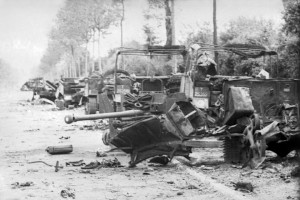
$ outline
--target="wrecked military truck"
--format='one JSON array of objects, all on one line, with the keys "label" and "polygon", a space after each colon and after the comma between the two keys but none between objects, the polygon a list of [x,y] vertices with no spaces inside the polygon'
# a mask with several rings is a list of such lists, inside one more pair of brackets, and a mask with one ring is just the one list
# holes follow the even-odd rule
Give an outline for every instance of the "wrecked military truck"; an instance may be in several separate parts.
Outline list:
[{"label": "wrecked military truck", "polygon": [[[70,123],[77,121],[110,118],[110,131],[104,135],[103,142],[114,146],[131,155],[130,167],[146,159],[158,156],[167,156],[170,160],[175,156],[184,156],[188,159],[193,146],[191,142],[205,137],[214,136],[224,139],[224,161],[248,164],[253,168],[258,167],[264,160],[266,148],[275,152],[289,152],[297,147],[287,149],[281,145],[282,141],[290,142],[293,135],[299,134],[299,80],[258,79],[251,77],[233,77],[216,75],[214,71],[211,76],[198,79],[193,76],[196,72],[190,73],[191,68],[188,63],[188,52],[182,45],[172,47],[156,47],[145,50],[137,50],[133,53],[140,52],[147,56],[160,55],[181,55],[186,64],[184,73],[174,75],[176,81],[169,85],[172,75],[164,85],[161,79],[159,89],[155,85],[155,77],[147,79],[150,85],[148,88],[157,88],[137,95],[126,93],[120,95],[121,102],[126,110],[119,112],[111,112],[102,114],[79,117],[66,115],[65,122]],[[119,55],[128,53],[132,54],[132,51],[124,50],[117,53],[117,62]],[[235,49],[231,52],[241,52],[246,55],[245,49]],[[206,62],[202,67],[214,67],[211,62]],[[115,85],[115,94],[119,93]],[[116,62],[115,70],[119,69]],[[260,49],[256,54],[262,54]],[[167,86],[172,85],[172,90]],[[253,49],[250,54],[253,55]],[[113,110],[116,111],[116,105]]]},{"label": "wrecked military truck", "polygon": [[[97,112],[102,113],[108,112],[113,110],[109,110],[109,108],[108,103],[113,100],[114,94],[114,81],[113,79],[115,71],[113,69],[107,71],[103,74],[95,73],[91,76],[85,79],[85,95],[84,95],[87,99],[87,101],[85,105],[85,113],[88,114],[96,114]],[[119,69],[115,72],[118,74],[117,78],[118,80],[116,85],[120,85],[125,82],[129,83],[131,82],[129,79],[130,75],[127,71]],[[128,84],[128,87],[130,87],[130,84]]]},{"label": "wrecked military truck", "polygon": [[54,102],[55,98],[55,94],[57,87],[57,85],[53,83],[48,80],[46,80],[42,77],[36,77],[38,78],[30,79],[22,86],[21,91],[29,91],[29,90],[33,91],[33,95],[32,100],[34,100],[36,95],[38,95],[40,99],[41,98],[44,98]]},{"label": "wrecked military truck", "polygon": [[69,78],[71,77],[65,78],[63,76],[59,82],[55,95],[59,103],[58,104],[62,103],[64,107],[67,108],[70,106],[79,106],[85,104],[85,99],[83,98],[84,94],[84,89],[85,85],[83,81],[79,78]]}]

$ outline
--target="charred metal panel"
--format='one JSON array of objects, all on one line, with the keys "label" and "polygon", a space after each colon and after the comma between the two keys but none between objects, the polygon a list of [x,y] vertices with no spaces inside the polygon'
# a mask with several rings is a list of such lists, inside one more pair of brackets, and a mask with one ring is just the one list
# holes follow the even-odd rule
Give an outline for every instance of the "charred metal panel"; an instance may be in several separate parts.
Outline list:
[{"label": "charred metal panel", "polygon": [[166,110],[165,110],[166,112],[169,111],[169,110],[172,106],[174,103],[181,101],[187,101],[187,97],[186,97],[185,93],[181,93],[177,92],[179,93],[174,93],[168,94],[167,98],[166,99]]},{"label": "charred metal panel", "polygon": [[[132,153],[132,151],[146,146],[153,145],[163,142],[173,141],[180,140],[180,139],[173,134],[167,132],[163,132],[162,127],[160,120],[156,117],[152,117],[150,118],[145,120],[139,121],[123,129],[113,138],[111,138],[111,143],[117,147],[123,149],[127,153]],[[131,148],[129,149],[124,149],[126,148]]]},{"label": "charred metal panel", "polygon": [[240,118],[245,116],[248,117],[254,113],[254,110],[249,92],[249,88],[243,87],[230,87],[226,92],[225,97],[226,95],[225,104],[225,109],[226,115],[224,120],[224,124],[228,125],[232,125],[236,124],[236,120]]},{"label": "charred metal panel", "polygon": [[123,129],[118,131],[113,137],[110,137],[110,143],[118,148],[122,149],[125,152],[131,154],[131,161],[130,165],[133,166],[139,162],[146,159],[154,156],[163,155],[168,155],[170,158],[176,155],[180,155],[184,156],[189,154],[190,150],[183,146],[181,139],[174,134],[164,130],[160,121],[157,117],[152,117],[147,119],[138,121],[131,125]]},{"label": "charred metal panel", "polygon": [[141,85],[142,89],[141,92],[163,92],[163,81],[160,79],[156,79],[157,78],[153,79],[147,79],[143,80]]},{"label": "charred metal panel", "polygon": [[189,102],[180,101],[180,102],[175,103],[167,113],[167,117],[171,122],[176,129],[176,133],[180,135],[181,138],[184,138],[191,135],[191,134],[195,132],[196,129],[206,125],[205,117],[202,111],[198,110],[194,105]]},{"label": "charred metal panel", "polygon": [[150,112],[155,113],[162,113],[166,111],[166,99],[167,95],[162,93],[153,93],[152,96],[152,100],[150,104]]},{"label": "charred metal panel", "polygon": [[254,107],[257,113],[263,114],[269,107],[273,105],[277,105],[281,104],[285,102],[291,104],[295,104],[299,103],[299,98],[297,88],[298,87],[296,82],[292,80],[286,80],[264,79],[249,79],[245,80],[231,80],[224,83],[223,92],[228,90],[228,88],[232,86],[241,87],[246,87],[250,88],[250,94],[252,101]]},{"label": "charred metal panel", "polygon": [[[176,128],[180,131],[177,132],[181,133],[184,136],[188,136],[195,131],[191,123],[188,119],[188,117],[186,117],[180,108],[177,104],[174,104],[171,108],[169,112],[167,114],[168,117]],[[193,112],[192,110],[191,112]]]}]

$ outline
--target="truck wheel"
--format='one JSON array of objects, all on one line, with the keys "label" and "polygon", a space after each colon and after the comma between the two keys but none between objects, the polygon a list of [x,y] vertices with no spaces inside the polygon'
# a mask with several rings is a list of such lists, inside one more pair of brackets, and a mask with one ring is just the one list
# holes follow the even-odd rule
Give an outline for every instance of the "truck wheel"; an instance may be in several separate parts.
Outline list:
[{"label": "truck wheel", "polygon": [[108,133],[109,135],[109,130],[107,130],[103,133],[102,138],[103,144],[108,145],[109,145],[109,138]]},{"label": "truck wheel", "polygon": [[90,97],[89,96],[88,101],[85,105],[86,105],[85,108],[86,114],[96,114],[97,108],[97,98],[95,97]]}]

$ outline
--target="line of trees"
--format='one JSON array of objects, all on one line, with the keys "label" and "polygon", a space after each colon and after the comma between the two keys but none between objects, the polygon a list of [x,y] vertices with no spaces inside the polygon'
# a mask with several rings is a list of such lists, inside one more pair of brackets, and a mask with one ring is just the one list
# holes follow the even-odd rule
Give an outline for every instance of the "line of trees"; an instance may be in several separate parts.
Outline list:
[{"label": "line of trees", "polygon": [[[59,10],[55,21],[55,25],[52,29],[49,35],[48,47],[41,60],[39,67],[40,74],[49,74],[53,77],[59,77],[60,74],[65,76],[72,77],[87,76],[90,71],[95,69],[94,63],[98,66],[100,73],[106,67],[101,58],[101,36],[107,34],[109,29],[113,26],[121,26],[124,19],[124,0],[88,0],[84,1],[80,0],[66,0],[64,7]],[[165,22],[166,38],[166,45],[172,45],[174,38],[172,35],[174,35],[172,15],[174,4],[174,0],[146,0],[150,6],[147,15],[145,12],[145,18],[149,20],[153,19],[159,22],[161,20]],[[148,36],[148,43],[153,44],[162,42],[160,41],[154,41],[156,37],[152,27],[145,24],[144,29],[145,34]],[[98,52],[96,56],[91,54],[87,49],[92,46],[94,54],[95,45],[97,47]],[[162,10],[162,15],[158,17],[156,14],[158,9]]]},{"label": "line of trees", "polygon": [[[46,73],[58,72],[54,76],[58,77],[58,74],[64,74],[64,76],[86,76],[94,67],[95,60],[98,66],[100,66],[100,71],[108,65],[113,66],[115,50],[112,50],[107,58],[101,59],[100,53],[101,49],[101,35],[108,34],[108,29],[112,26],[121,26],[124,18],[124,3],[127,0],[66,0],[66,4],[59,12],[57,16],[56,23],[49,36],[49,42],[48,47],[41,61],[40,68],[41,72]],[[273,22],[269,20],[241,17],[229,22],[228,27],[223,31],[219,33],[217,38],[214,30],[210,24],[206,22],[200,25],[191,28],[190,33],[179,43],[187,46],[194,42],[199,42],[212,44],[217,41],[221,45],[231,43],[255,44],[265,46],[267,49],[279,52],[279,59],[274,58],[272,59],[267,58],[262,61],[270,63],[268,70],[271,71],[273,77],[295,77],[300,74],[299,54],[300,50],[299,16],[300,10],[300,5],[299,1],[284,1],[285,11],[283,17],[285,23],[281,30],[276,29]],[[176,5],[176,0],[144,0],[148,2],[149,8],[144,13],[146,23],[143,28],[146,38],[145,43],[154,45],[161,44],[165,41],[164,45],[169,45],[174,44],[174,2]],[[219,71],[221,74],[232,75],[243,75],[251,73],[251,66],[256,64],[258,60],[244,60],[234,55],[221,53],[218,55]],[[88,46],[98,47],[98,54],[95,59],[95,55],[91,55],[88,50]],[[165,38],[160,38],[156,32],[158,28],[161,30],[165,29],[166,34]],[[141,46],[138,42],[131,42],[126,45]],[[146,70],[142,67],[138,70],[142,72]],[[151,26],[155,21],[158,26]],[[159,72],[163,72],[164,70],[155,69]],[[146,61],[138,61],[138,63],[148,62]],[[147,66],[146,64],[138,64],[141,66]]]},{"label": "line of trees", "polygon": [[[56,78],[58,74],[62,74],[65,76],[72,77],[87,76],[89,71],[93,70],[95,61],[90,59],[97,58],[97,64],[100,71],[102,69],[100,52],[101,50],[101,36],[107,34],[107,31],[110,27],[118,24],[121,18],[120,13],[120,0],[84,0],[86,1],[78,0],[66,0],[64,7],[59,10],[55,21],[55,25],[52,29],[49,35],[48,47],[41,61],[39,68],[42,74],[46,73],[51,74]],[[88,50],[89,45],[93,45],[93,49],[98,45],[98,56],[93,55],[91,56]]]}]

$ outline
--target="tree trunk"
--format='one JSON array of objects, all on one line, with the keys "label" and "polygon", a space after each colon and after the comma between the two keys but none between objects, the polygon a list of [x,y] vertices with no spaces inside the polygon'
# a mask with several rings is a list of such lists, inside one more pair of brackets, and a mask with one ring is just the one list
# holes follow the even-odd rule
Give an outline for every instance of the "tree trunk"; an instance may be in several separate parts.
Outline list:
[{"label": "tree trunk", "polygon": [[77,77],[77,69],[75,61],[75,57],[76,56],[72,55],[72,65],[73,77]]},{"label": "tree trunk", "polygon": [[[120,23],[121,39],[120,37],[121,41],[121,47],[123,47],[123,28],[124,14],[125,10],[124,9],[124,0],[121,0],[122,6],[122,14]],[[122,54],[121,56],[121,69],[125,70],[124,65],[124,58]]]},{"label": "tree trunk", "polygon": [[78,62],[78,57],[76,60],[76,67],[78,64],[78,76],[79,78],[82,74],[81,71],[80,62]]},{"label": "tree trunk", "polygon": [[92,71],[95,71],[95,60],[94,62],[95,54],[95,33],[93,30],[93,34],[92,38],[93,36],[92,42],[93,40],[92,44],[93,42],[93,48],[92,59],[93,57],[92,62],[93,60],[92,67]]},{"label": "tree trunk", "polygon": [[172,45],[172,25],[171,20],[172,16],[171,9],[169,3],[170,0],[164,0],[165,8],[165,12],[166,16],[165,20],[166,34],[166,46],[168,46]]},{"label": "tree trunk", "polygon": [[100,41],[101,33],[99,29],[98,31],[98,64],[99,72],[102,74],[103,71],[101,63],[101,54]]},{"label": "tree trunk", "polygon": [[68,77],[68,72],[69,74],[68,69],[68,67],[65,67],[64,72],[63,78],[64,77]]},{"label": "tree trunk", "polygon": [[300,50],[298,50],[297,54],[298,56],[297,57],[298,71],[298,79],[300,79],[300,56],[299,58],[300,54]]},{"label": "tree trunk", "polygon": [[[213,40],[213,42],[215,46],[218,44],[217,39],[217,26],[216,11],[216,0],[213,0],[213,30],[214,28],[213,37],[214,42]],[[219,71],[218,68],[218,53],[216,50],[214,53],[214,59],[217,65],[216,68],[217,66],[217,72]]]},{"label": "tree trunk", "polygon": [[67,77],[72,77],[72,66],[70,62],[69,64],[69,75],[68,73],[69,76]]},{"label": "tree trunk", "polygon": [[86,43],[85,54],[85,77],[88,77],[88,42]]},{"label": "tree trunk", "polygon": [[[172,33],[172,45],[175,45],[176,41],[175,34],[175,7],[174,0],[171,0],[171,22],[172,28],[171,26],[172,31],[171,29]],[[177,60],[176,56],[173,56],[173,73],[177,73]]]},{"label": "tree trunk", "polygon": [[75,77],[74,73],[74,69],[76,74],[76,69],[74,65],[74,56],[75,52],[74,51],[74,47],[71,45],[70,49],[71,47],[71,66],[70,75],[71,77]]}]

